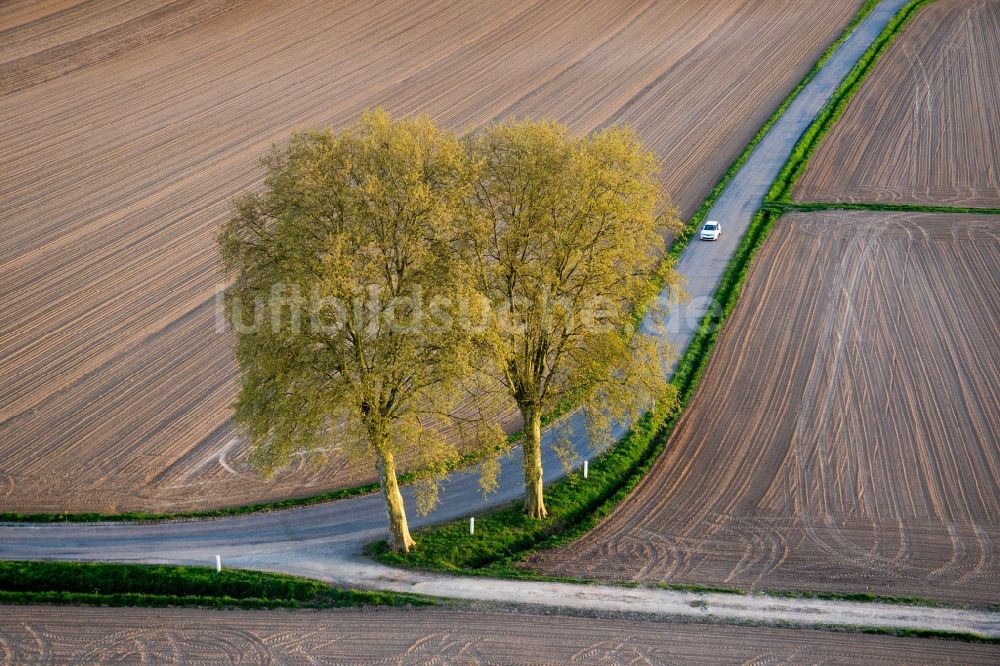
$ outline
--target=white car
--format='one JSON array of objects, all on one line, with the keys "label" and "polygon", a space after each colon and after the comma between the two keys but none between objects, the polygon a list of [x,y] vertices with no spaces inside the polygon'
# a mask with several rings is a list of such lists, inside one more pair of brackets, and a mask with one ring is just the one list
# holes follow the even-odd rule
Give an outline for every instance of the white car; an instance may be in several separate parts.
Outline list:
[{"label": "white car", "polygon": [[719,222],[715,221],[706,221],[701,228],[699,236],[701,240],[716,240],[720,237],[721,231],[721,226]]}]

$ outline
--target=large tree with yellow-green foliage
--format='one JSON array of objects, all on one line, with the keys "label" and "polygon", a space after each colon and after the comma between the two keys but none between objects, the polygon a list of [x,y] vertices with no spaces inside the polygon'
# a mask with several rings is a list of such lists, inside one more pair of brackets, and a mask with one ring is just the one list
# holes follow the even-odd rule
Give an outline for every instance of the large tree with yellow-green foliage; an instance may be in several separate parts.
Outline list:
[{"label": "large tree with yellow-green foliage", "polygon": [[576,139],[563,126],[549,122],[512,121],[490,125],[467,139],[476,173],[468,215],[471,241],[465,249],[477,289],[492,301],[497,315],[481,339],[494,387],[516,401],[524,420],[523,463],[527,515],[545,518],[541,448],[541,416],[569,399],[580,400],[589,417],[592,436],[606,435],[614,418],[631,417],[667,393],[665,339],[654,331],[638,332],[635,307],[653,298],[661,285],[676,278],[662,266],[665,236],[680,225],[671,206],[661,193],[657,161],[629,128],[615,127]]},{"label": "large tree with yellow-green foliage", "polygon": [[[227,311],[237,332],[235,352],[242,382],[235,408],[235,421],[253,445],[254,460],[266,471],[277,469],[299,450],[338,448],[375,464],[390,526],[390,545],[399,552],[413,546],[396,475],[403,452],[427,482],[418,496],[425,508],[434,504],[436,481],[457,454],[441,430],[453,424],[457,386],[474,362],[468,328],[456,324],[459,308],[469,299],[471,281],[455,245],[467,222],[462,214],[471,192],[469,157],[459,139],[438,129],[428,117],[393,120],[383,111],[373,111],[339,132],[328,130],[302,132],[264,159],[267,172],[264,190],[238,198],[233,215],[219,235],[223,266],[234,281],[227,291]],[[464,433],[467,438],[497,431],[475,428]]]}]

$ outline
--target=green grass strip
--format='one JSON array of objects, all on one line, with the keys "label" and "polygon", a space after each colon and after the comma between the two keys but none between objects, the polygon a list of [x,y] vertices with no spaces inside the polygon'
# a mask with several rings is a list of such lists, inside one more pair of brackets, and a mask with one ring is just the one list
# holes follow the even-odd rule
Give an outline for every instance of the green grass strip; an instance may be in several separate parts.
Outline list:
[{"label": "green grass strip", "polygon": [[908,628],[899,628],[833,624],[821,624],[819,625],[809,625],[809,629],[859,633],[906,638],[923,638],[995,645],[1000,644],[1000,638],[969,632],[959,632],[943,630]]},{"label": "green grass strip", "polygon": [[47,603],[122,606],[190,606],[220,608],[332,608],[382,605],[397,606],[423,606],[435,604],[430,598],[400,593],[363,591],[340,589],[319,581],[280,574],[230,569],[217,570],[204,567],[128,564],[15,561],[0,561],[0,603],[17,604]]},{"label": "green grass strip", "polygon": [[771,208],[780,212],[808,212],[828,210],[846,210],[888,212],[930,213],[937,214],[971,214],[994,215],[1000,214],[1000,208],[980,207],[966,207],[930,204],[906,204],[851,202],[801,202],[791,201],[768,204]]},{"label": "green grass strip", "polygon": [[645,415],[622,441],[592,461],[589,478],[585,481],[578,471],[547,487],[546,502],[551,517],[543,522],[525,518],[519,502],[477,516],[476,536],[469,536],[467,521],[459,520],[420,530],[415,534],[418,545],[408,556],[391,553],[384,541],[369,546],[368,552],[384,563],[459,573],[470,573],[519,577],[534,577],[514,566],[530,551],[558,545],[589,529],[628,493],[662,449],[667,429],[662,426],[668,421],[672,421],[676,413],[663,409],[659,413]]},{"label": "green grass strip", "polygon": [[759,590],[760,594],[773,597],[796,598],[883,604],[928,607],[937,608],[976,609],[991,612],[1000,612],[1000,604],[973,604],[950,602],[918,596],[886,595],[875,594],[870,592],[845,592],[782,590],[766,590]]}]

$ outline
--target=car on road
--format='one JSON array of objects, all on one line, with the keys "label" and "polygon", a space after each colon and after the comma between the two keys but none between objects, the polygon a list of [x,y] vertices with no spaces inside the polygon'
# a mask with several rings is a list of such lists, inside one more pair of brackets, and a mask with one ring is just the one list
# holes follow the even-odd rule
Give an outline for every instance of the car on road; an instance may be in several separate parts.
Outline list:
[{"label": "car on road", "polygon": [[717,240],[721,234],[721,226],[719,222],[710,220],[705,222],[701,228],[699,236],[701,240]]}]

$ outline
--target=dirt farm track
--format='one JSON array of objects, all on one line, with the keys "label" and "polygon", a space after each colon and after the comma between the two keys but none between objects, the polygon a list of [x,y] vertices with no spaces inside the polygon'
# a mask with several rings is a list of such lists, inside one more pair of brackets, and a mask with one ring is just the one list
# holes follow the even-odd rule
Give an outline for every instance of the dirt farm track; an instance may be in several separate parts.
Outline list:
[{"label": "dirt farm track", "polygon": [[902,36],[891,45],[830,133],[825,137],[792,194],[797,199],[811,201],[852,201],[936,204],[1000,208],[1000,3],[990,0],[941,0],[926,5],[907,25]]},{"label": "dirt farm track", "polygon": [[716,0],[593,2],[582,0],[328,2],[324,0],[74,2],[67,0],[12,0],[0,7],[0,231],[0,511],[189,510],[310,494],[372,480],[367,470],[349,469],[333,450],[330,464],[320,470],[302,460],[265,485],[248,469],[245,446],[234,438],[227,414],[235,389],[229,337],[215,331],[216,257],[213,237],[232,196],[259,183],[258,157],[295,128],[343,122],[376,103],[397,114],[423,112],[458,130],[512,114],[559,118],[581,133],[611,123],[631,123],[665,161],[664,185],[683,212],[691,212],[753,134],[858,9],[862,1]]},{"label": "dirt farm track", "polygon": [[975,603],[995,603],[1000,597],[1000,384],[1000,345],[1000,219],[996,216],[842,212],[788,214],[778,221],[753,264],[737,306],[722,333],[695,396],[658,461],[627,501],[593,531],[567,547],[543,553],[531,564],[544,573],[612,580],[708,584],[751,589],[788,589],[911,595]]},{"label": "dirt farm track", "polygon": [[131,609],[128,615],[111,608],[1,607],[0,619],[0,663],[216,663],[241,664],[300,663],[459,664],[466,666],[491,663],[676,664],[825,663],[904,664],[994,664],[1000,651],[996,646],[805,630],[684,624],[499,613],[420,610],[255,612],[224,612],[187,609]]}]

